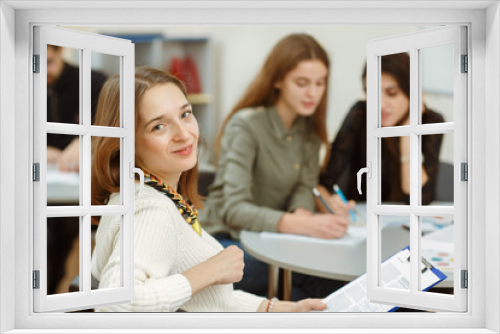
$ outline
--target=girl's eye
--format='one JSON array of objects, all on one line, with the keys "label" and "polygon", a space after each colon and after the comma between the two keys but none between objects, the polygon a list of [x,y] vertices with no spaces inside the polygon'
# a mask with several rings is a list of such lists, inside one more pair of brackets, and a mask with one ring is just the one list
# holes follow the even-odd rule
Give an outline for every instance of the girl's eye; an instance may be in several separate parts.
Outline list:
[{"label": "girl's eye", "polygon": [[307,86],[307,82],[303,81],[298,81],[297,84],[298,87],[303,87]]},{"label": "girl's eye", "polygon": [[181,116],[183,119],[189,117],[191,114],[192,116],[192,111],[187,111],[183,112]]},{"label": "girl's eye", "polygon": [[324,81],[319,81],[318,83],[317,81],[317,86],[320,87],[322,87],[326,85],[326,82]]},{"label": "girl's eye", "polygon": [[159,131],[163,129],[164,127],[164,125],[163,124],[160,124],[156,125],[153,129],[153,131]]},{"label": "girl's eye", "polygon": [[396,96],[398,94],[398,90],[394,89],[390,89],[392,90],[388,90],[387,93],[389,96]]}]

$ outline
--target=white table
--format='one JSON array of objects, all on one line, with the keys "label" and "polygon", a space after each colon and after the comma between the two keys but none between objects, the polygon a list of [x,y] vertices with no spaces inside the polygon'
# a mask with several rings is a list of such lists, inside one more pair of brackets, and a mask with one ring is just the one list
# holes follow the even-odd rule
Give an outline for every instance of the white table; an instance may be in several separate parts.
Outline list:
[{"label": "white table", "polygon": [[[271,265],[285,270],[284,285],[285,297],[289,296],[289,290],[291,286],[291,271],[335,280],[350,281],[366,272],[366,238],[354,244],[348,244],[334,241],[328,242],[298,242],[293,238],[280,237],[270,238],[266,233],[246,231],[242,231],[240,237],[242,245],[249,254],[262,261]],[[383,260],[409,245],[409,231],[400,224],[389,223],[382,230],[382,258]],[[443,271],[449,277],[437,286],[441,288],[453,287],[453,271]],[[430,238],[437,234],[436,240],[446,238],[447,229],[428,234]],[[358,212],[363,210],[362,204],[357,204]],[[274,291],[274,287],[270,286],[269,292]],[[270,278],[270,285],[274,282],[274,278]]]},{"label": "white table", "polygon": [[46,178],[47,180],[47,204],[72,205],[79,205],[80,189],[79,187],[80,181],[79,173],[75,172],[59,172],[55,166],[48,166]]}]

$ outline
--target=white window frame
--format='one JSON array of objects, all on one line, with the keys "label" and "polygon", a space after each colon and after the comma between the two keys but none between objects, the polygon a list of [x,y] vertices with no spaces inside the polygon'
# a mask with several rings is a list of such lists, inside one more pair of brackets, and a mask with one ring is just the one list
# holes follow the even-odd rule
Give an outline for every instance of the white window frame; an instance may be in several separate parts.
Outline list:
[{"label": "white window frame", "polygon": [[[467,240],[466,236],[467,220],[467,183],[460,180],[460,163],[467,163],[467,133],[466,129],[467,101],[467,73],[461,73],[461,55],[467,55],[466,28],[458,25],[442,27],[370,41],[367,46],[367,163],[371,168],[371,177],[367,179],[367,297],[374,302],[427,310],[464,312],[467,308],[467,290],[461,288],[460,270],[467,270]],[[408,291],[385,288],[381,286],[381,254],[382,242],[381,237],[381,215],[400,215],[409,217],[410,227],[410,259],[421,259],[421,234],[420,222],[422,216],[454,216],[454,276],[453,294],[431,293],[421,291],[420,286],[421,261],[410,261],[410,286]],[[454,78],[453,111],[453,121],[434,124],[422,124],[421,82],[422,82],[420,50],[443,45],[453,45],[453,74]],[[454,201],[453,206],[422,205],[421,200],[421,134],[445,134],[454,133]],[[381,127],[381,57],[405,52],[410,55],[410,126]],[[381,166],[382,138],[410,136],[410,205],[383,205],[381,198]]]},{"label": "white window frame", "polygon": [[[467,333],[492,333],[500,331],[498,316],[500,312],[499,292],[500,261],[496,256],[485,265],[484,252],[499,254],[500,229],[497,223],[500,219],[500,176],[498,172],[500,137],[498,133],[500,101],[498,94],[500,87],[499,57],[500,43],[500,13],[497,1],[476,2],[472,1],[456,2],[439,1],[407,4],[401,2],[371,2],[368,10],[365,2],[323,2],[297,1],[288,3],[283,1],[224,3],[224,10],[215,2],[170,2],[162,4],[144,2],[140,4],[96,2],[29,2],[5,1],[0,4],[1,79],[0,166],[1,246],[0,250],[1,280],[0,324],[2,332],[31,333],[40,328],[65,329],[60,332],[69,333],[68,328],[93,328],[87,332],[106,332],[97,328],[137,328],[138,324],[170,332],[180,332],[176,328],[192,328],[191,332],[202,332],[208,328],[213,332],[234,332],[234,328],[268,328],[276,332],[285,327],[300,328],[294,331],[338,332],[363,333],[415,333],[419,327],[422,333],[443,333],[461,329]],[[25,209],[33,205],[26,195],[32,191],[31,174],[32,109],[26,97],[32,94],[29,81],[31,32],[33,24],[90,25],[128,25],[137,24],[164,25],[168,19],[168,24],[190,25],[201,24],[217,25],[224,24],[327,24],[346,25],[350,24],[377,25],[398,24],[411,25],[466,24],[469,28],[470,50],[469,103],[468,130],[471,135],[469,143],[470,160],[469,173],[470,178],[468,195],[471,200],[468,218],[475,230],[469,229],[471,254],[468,298],[471,310],[464,314],[439,313],[435,314],[272,314],[150,314],[50,314],[38,315],[32,313],[31,261],[26,261],[30,253],[33,213]],[[112,8],[119,5],[144,8],[163,7],[155,10],[120,9],[103,10],[102,7]],[[59,6],[74,6],[61,10],[53,10]],[[11,143],[11,135],[15,135],[15,147]]]},{"label": "white window frame", "polygon": [[[33,184],[34,202],[34,269],[39,272],[39,288],[34,290],[34,312],[72,311],[106,305],[130,302],[134,295],[133,247],[134,243],[134,190],[135,138],[134,85],[134,45],[131,41],[58,27],[34,26],[34,54],[39,55],[39,73],[33,73],[34,94],[33,98],[34,120],[34,162],[39,164],[39,181]],[[71,124],[47,122],[47,45],[54,45],[78,50],[80,75],[80,124]],[[51,295],[47,295],[47,221],[48,217],[79,217],[79,292]],[[80,169],[80,180],[79,205],[67,206],[47,206],[47,183],[46,179],[47,163],[47,137],[49,133],[79,135]],[[121,219],[120,237],[121,267],[121,286],[117,288],[91,291],[91,216],[119,215]],[[120,127],[91,126],[91,52],[116,56],[119,60],[120,76]],[[91,136],[112,137],[120,140],[120,205],[108,206],[91,206]]]}]

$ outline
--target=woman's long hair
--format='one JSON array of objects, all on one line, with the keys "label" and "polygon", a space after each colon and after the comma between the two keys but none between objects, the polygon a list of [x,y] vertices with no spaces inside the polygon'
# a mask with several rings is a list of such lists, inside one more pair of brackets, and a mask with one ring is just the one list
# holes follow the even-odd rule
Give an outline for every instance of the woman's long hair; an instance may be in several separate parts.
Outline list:
[{"label": "woman's long hair", "polygon": [[[108,137],[94,137],[92,141],[91,194],[91,205],[103,205],[107,204],[110,194],[120,191],[120,139]],[[104,84],[99,97],[95,121],[95,125],[113,127],[120,127],[120,76],[112,76]],[[178,78],[159,70],[146,67],[140,67],[135,69],[135,132],[137,133],[139,118],[139,107],[146,92],[157,85],[171,83],[175,85],[187,96],[184,84]],[[198,165],[196,164],[193,168],[182,173],[179,182],[178,192],[198,207],[202,206],[201,197],[198,193]],[[99,219],[93,216],[93,223],[98,224]],[[136,151],[141,148],[136,147]]]},{"label": "woman's long hair", "polygon": [[[235,113],[244,108],[262,106],[267,107],[275,105],[279,97],[279,89],[275,88],[275,84],[281,80],[302,61],[309,60],[320,60],[329,70],[330,64],[328,55],[321,45],[312,37],[306,34],[292,34],[279,41],[274,47],[268,56],[261,70],[241,99],[234,107],[224,121],[217,139],[217,150],[220,150],[220,143],[226,124]],[[319,138],[326,144],[328,143],[326,124],[326,115],[328,80],[327,76],[325,92],[313,116],[313,125],[314,131]]]}]

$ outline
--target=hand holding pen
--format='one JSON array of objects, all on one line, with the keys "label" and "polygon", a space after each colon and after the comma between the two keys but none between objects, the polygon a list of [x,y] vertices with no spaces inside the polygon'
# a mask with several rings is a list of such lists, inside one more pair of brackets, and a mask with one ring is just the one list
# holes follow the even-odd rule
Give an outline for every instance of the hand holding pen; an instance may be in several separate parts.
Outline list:
[{"label": "hand holding pen", "polygon": [[[339,194],[330,195],[330,193],[323,186],[319,186],[313,190],[314,193],[321,203],[318,208],[320,212],[328,212],[340,216],[345,217],[349,217],[350,211],[354,210],[355,205],[355,201],[351,200],[347,202],[347,198],[344,202]],[[353,212],[355,219],[351,216],[354,222],[358,219]]]},{"label": "hand holding pen", "polygon": [[[334,192],[335,192],[346,206],[349,207],[349,203],[347,199],[337,184],[334,184],[333,187]],[[354,212],[354,204],[351,209],[350,207],[349,209],[349,213],[353,221],[353,222],[357,222],[357,218]],[[351,202],[354,203],[354,201]]]},{"label": "hand holding pen", "polygon": [[323,238],[338,238],[343,236],[347,231],[349,225],[348,216],[335,214],[329,204],[321,194],[317,188],[313,188],[313,192],[315,196],[316,196],[328,213],[329,214],[321,213],[315,214],[314,217],[317,221],[315,225],[317,232],[315,236]]}]

